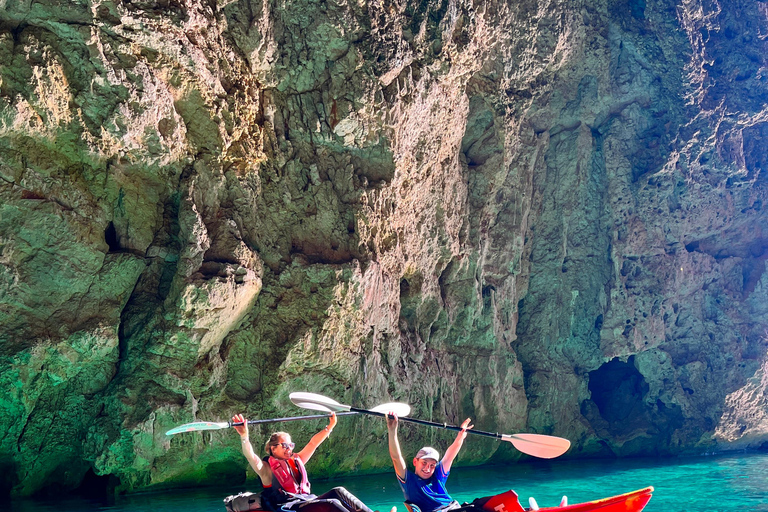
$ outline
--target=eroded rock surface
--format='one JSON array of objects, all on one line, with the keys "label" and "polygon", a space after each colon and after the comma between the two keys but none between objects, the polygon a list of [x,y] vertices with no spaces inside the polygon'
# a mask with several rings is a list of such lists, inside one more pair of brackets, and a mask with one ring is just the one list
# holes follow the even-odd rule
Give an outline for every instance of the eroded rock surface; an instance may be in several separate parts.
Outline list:
[{"label": "eroded rock surface", "polygon": [[[660,0],[473,2],[308,2],[153,0],[8,1],[0,2],[0,379],[0,490],[18,495],[79,486],[125,489],[242,479],[246,475],[236,436],[227,431],[165,436],[166,429],[198,419],[223,420],[240,411],[259,418],[299,414],[287,401],[289,391],[313,391],[363,407],[394,400],[411,403],[414,417],[456,423],[470,415],[481,430],[546,432],[573,440],[570,457],[684,453],[759,446],[768,442],[766,386],[768,300],[765,163],[768,3]],[[374,471],[389,466],[384,423],[378,418],[345,417],[312,462],[313,475]],[[459,462],[518,459],[511,446],[472,437]],[[450,442],[450,433],[403,427],[403,449]],[[319,424],[286,426],[301,443]],[[272,428],[261,427],[251,437],[261,439]]]}]

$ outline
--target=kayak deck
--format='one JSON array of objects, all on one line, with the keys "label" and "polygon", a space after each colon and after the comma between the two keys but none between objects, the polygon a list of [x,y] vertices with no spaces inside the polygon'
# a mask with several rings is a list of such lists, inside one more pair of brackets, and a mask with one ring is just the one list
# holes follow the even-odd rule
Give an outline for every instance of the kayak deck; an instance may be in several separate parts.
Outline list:
[{"label": "kayak deck", "polygon": [[589,512],[593,511],[606,512],[641,512],[651,498],[654,488],[650,487],[646,488],[623,494],[594,501],[570,505],[563,507],[539,507],[538,512]]},{"label": "kayak deck", "polygon": [[[539,507],[534,511],[541,512],[639,512],[643,510],[651,498],[654,488],[647,487],[631,492],[594,501],[564,506],[550,507]],[[523,508],[520,504],[517,494],[511,490],[500,494],[483,498],[479,498],[473,502],[474,510],[482,510],[488,512],[535,512],[530,508]],[[309,502],[301,507],[302,512],[339,512],[339,508],[329,504],[326,499],[315,503]],[[261,511],[268,512],[260,506],[260,500],[254,500],[253,507],[237,508],[237,510]],[[406,508],[410,511],[418,509],[406,503]],[[226,507],[231,512],[234,508]]]}]

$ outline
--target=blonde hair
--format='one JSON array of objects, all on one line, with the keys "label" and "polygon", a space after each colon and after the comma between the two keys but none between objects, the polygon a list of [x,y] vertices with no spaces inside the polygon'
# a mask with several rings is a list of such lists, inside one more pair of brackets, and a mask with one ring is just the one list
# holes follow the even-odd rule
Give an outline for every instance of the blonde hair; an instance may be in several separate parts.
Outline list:
[{"label": "blonde hair", "polygon": [[271,448],[278,445],[278,439],[281,437],[286,437],[290,438],[290,433],[279,431],[281,432],[276,432],[271,435],[265,444],[265,451],[268,455],[272,456]]}]

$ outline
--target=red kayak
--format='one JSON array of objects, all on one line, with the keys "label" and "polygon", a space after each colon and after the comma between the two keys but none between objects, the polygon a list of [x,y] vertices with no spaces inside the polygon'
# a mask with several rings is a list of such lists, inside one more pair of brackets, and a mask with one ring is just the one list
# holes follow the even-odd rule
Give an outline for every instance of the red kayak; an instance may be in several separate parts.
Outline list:
[{"label": "red kayak", "polygon": [[[476,510],[484,510],[488,512],[532,512],[536,510],[540,512],[641,512],[651,498],[654,487],[648,487],[633,492],[584,503],[554,507],[543,507],[535,509],[524,508],[520,505],[517,494],[511,490],[495,496],[475,499],[472,504]],[[241,493],[241,495],[233,496],[225,500],[227,511],[232,512],[263,511],[258,495],[250,493]],[[308,503],[300,508],[302,512],[339,512],[339,508],[325,500],[324,502]],[[405,505],[409,511],[417,509]],[[233,502],[231,498],[237,498]]]},{"label": "red kayak", "polygon": [[[638,512],[642,511],[651,498],[654,488],[649,487],[624,494],[585,503],[554,507],[543,507],[536,509],[540,512],[589,512],[593,511],[606,512]],[[531,508],[524,508],[520,505],[517,495],[513,490],[488,498],[485,503],[475,503],[481,505],[483,509],[489,512],[530,512]]]}]

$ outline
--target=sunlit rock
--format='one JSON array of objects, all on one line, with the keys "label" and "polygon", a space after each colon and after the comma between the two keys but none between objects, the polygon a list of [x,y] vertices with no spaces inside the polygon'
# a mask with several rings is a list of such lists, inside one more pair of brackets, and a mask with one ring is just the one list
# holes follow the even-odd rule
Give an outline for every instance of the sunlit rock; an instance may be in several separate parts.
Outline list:
[{"label": "sunlit rock", "polygon": [[[410,403],[414,417],[457,424],[469,415],[480,430],[555,434],[574,442],[568,457],[658,455],[760,447],[768,440],[764,419],[768,312],[766,288],[766,47],[768,12],[762,2],[620,1],[575,6],[572,2],[307,2],[106,0],[57,2],[4,2],[0,14],[0,380],[4,397],[0,405],[0,493],[22,494],[83,487],[114,491],[243,480],[247,474],[237,438],[230,430],[165,437],[167,429],[196,419],[225,420],[238,412],[261,418],[301,414],[286,398],[291,391],[313,391],[353,405],[370,406],[394,400]],[[377,471],[389,466],[384,422],[379,418],[346,416],[313,460],[313,475]],[[458,463],[517,460],[521,456],[507,443],[471,438]],[[404,451],[449,441],[452,434],[409,425],[401,432]],[[319,427],[316,422],[289,425],[299,444]],[[255,447],[271,428],[253,429]]]}]

